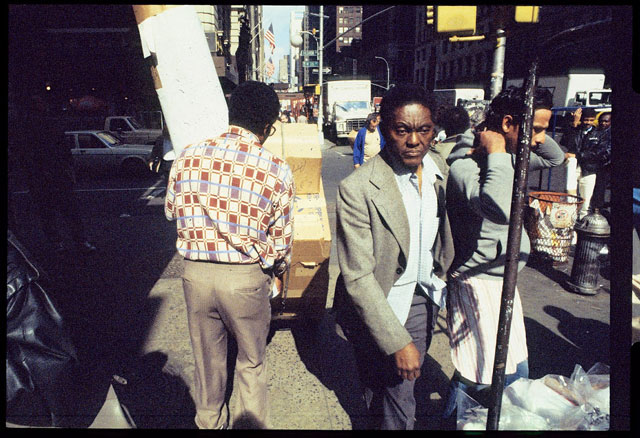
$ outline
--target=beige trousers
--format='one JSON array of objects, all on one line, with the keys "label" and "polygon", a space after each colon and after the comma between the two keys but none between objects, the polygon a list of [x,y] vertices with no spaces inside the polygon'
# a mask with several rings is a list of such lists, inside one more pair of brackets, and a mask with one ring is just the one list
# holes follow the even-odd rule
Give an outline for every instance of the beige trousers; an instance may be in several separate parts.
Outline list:
[{"label": "beige trousers", "polygon": [[185,261],[183,284],[191,341],[195,362],[195,384],[196,426],[205,429],[225,429],[229,427],[228,408],[225,402],[227,378],[227,338],[229,334],[236,340],[238,347],[236,367],[238,398],[233,414],[233,421],[243,422],[244,426],[257,429],[267,427],[267,373],[265,359],[266,343],[271,319],[270,296],[271,275],[264,272],[258,264],[246,265]]},{"label": "beige trousers", "polygon": [[582,198],[584,202],[579,210],[577,215],[579,220],[586,216],[589,212],[590,208],[591,199],[593,195],[596,181],[596,173],[587,174],[585,175],[580,168],[579,165],[577,169],[578,191],[578,195]]}]

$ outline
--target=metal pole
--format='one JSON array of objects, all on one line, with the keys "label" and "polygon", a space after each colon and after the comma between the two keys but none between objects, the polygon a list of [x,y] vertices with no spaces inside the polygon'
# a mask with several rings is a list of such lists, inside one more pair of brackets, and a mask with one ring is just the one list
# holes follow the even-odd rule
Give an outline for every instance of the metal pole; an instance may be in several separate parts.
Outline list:
[{"label": "metal pole", "polygon": [[491,88],[490,101],[499,94],[502,89],[504,73],[504,64],[506,44],[506,38],[504,29],[497,29],[496,33],[497,37],[497,43],[494,52],[493,67],[493,71],[491,75]]},{"label": "metal pole", "polygon": [[387,84],[386,88],[388,91],[389,87],[389,81],[390,77],[389,66],[387,60],[384,58],[379,56],[375,56],[376,59],[380,59],[384,61],[386,65],[387,73],[387,80],[386,82]]},{"label": "metal pole", "polygon": [[318,78],[318,82],[320,87],[320,91],[318,101],[318,117],[317,124],[319,136],[322,145],[324,142],[322,126],[323,127],[323,66],[323,37],[324,19],[323,8],[322,4],[319,8],[320,21],[319,26],[319,38],[320,44],[317,44],[318,51],[319,71]]},{"label": "metal pole", "polygon": [[500,311],[499,316],[495,355],[487,422],[487,430],[498,430],[502,397],[504,386],[507,356],[517,275],[526,191],[533,118],[533,104],[538,63],[537,58],[531,65],[525,88],[525,113],[521,122],[518,148],[516,158],[516,170],[514,179],[506,253],[506,259]]}]

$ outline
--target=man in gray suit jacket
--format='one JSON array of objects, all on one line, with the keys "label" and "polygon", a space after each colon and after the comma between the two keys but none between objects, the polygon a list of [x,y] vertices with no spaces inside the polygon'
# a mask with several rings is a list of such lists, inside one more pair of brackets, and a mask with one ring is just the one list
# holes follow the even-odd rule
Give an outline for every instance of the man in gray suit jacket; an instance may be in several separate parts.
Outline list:
[{"label": "man in gray suit jacket", "polygon": [[445,303],[446,272],[453,258],[453,245],[445,205],[445,191],[448,168],[440,156],[428,149],[434,135],[433,100],[424,89],[416,85],[397,85],[384,96],[381,105],[381,129],[387,143],[385,149],[342,181],[338,190],[337,211],[337,249],[341,273],[337,281],[334,305],[336,320],[345,335],[353,344],[372,427],[384,429],[413,429],[415,421],[415,400],[413,389],[432,336],[438,311]]}]

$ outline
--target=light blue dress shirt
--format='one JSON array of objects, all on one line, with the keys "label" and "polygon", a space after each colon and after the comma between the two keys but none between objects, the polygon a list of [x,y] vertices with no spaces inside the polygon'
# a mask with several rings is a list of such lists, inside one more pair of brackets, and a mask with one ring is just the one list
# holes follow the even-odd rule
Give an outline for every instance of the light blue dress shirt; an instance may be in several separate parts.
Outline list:
[{"label": "light blue dress shirt", "polygon": [[392,164],[397,184],[401,193],[409,224],[410,232],[410,246],[406,269],[402,275],[396,282],[389,293],[387,299],[394,312],[402,324],[406,322],[415,290],[417,285],[436,304],[440,307],[444,307],[446,295],[446,283],[437,277],[433,272],[433,247],[439,226],[439,220],[437,216],[438,203],[434,185],[437,176],[442,176],[436,164],[427,153],[423,159],[422,180],[422,196],[418,188],[418,176],[409,170],[394,157]]}]

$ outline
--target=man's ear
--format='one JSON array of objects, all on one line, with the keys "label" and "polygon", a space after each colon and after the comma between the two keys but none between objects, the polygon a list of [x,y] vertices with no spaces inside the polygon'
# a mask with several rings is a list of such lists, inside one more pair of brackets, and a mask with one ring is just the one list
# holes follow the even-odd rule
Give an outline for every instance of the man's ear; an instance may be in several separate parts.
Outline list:
[{"label": "man's ear", "polygon": [[510,130],[515,129],[516,124],[512,116],[510,115],[506,115],[503,117],[502,124],[502,129],[504,134],[507,134]]}]

